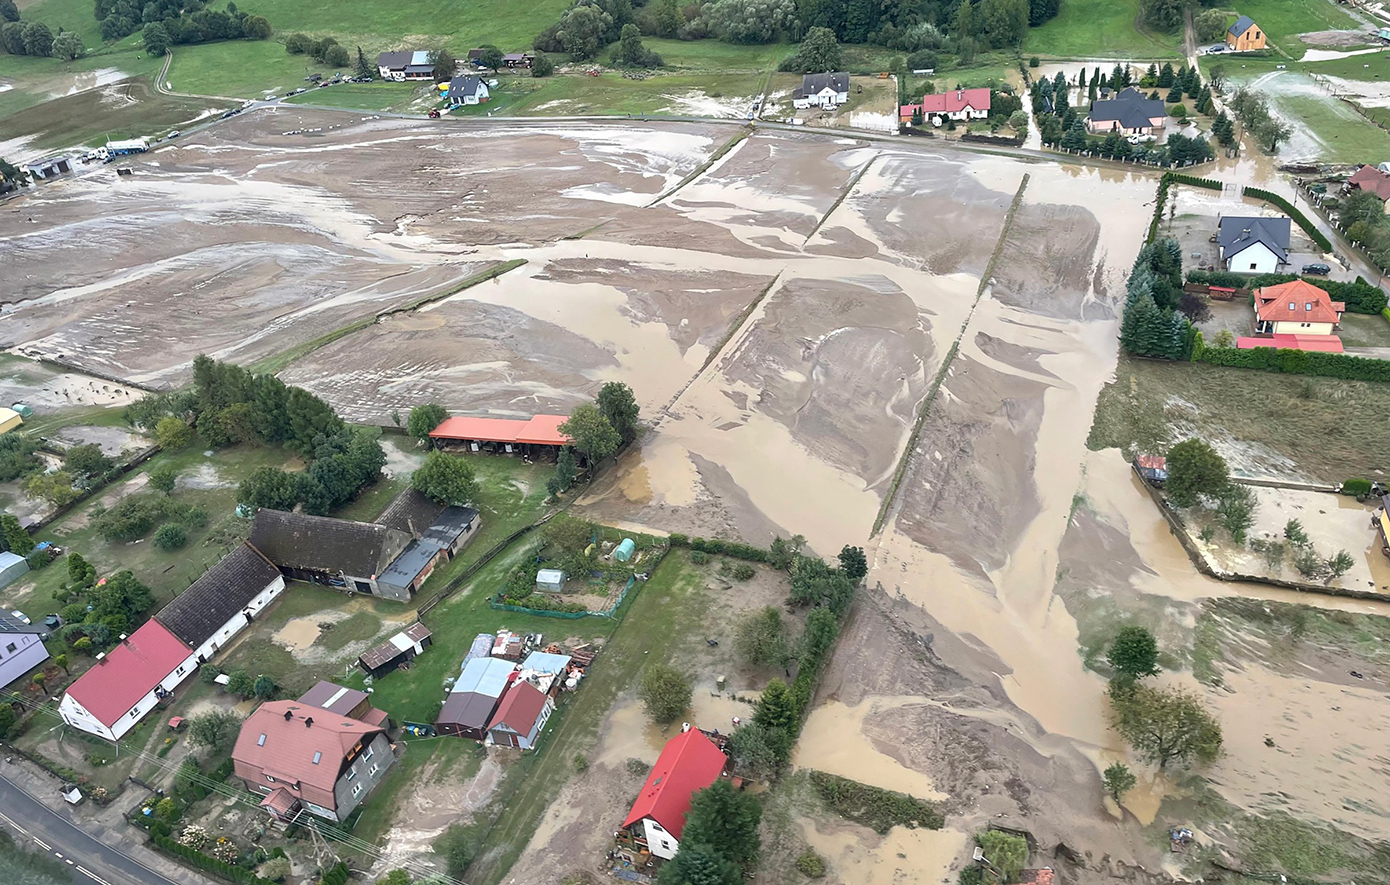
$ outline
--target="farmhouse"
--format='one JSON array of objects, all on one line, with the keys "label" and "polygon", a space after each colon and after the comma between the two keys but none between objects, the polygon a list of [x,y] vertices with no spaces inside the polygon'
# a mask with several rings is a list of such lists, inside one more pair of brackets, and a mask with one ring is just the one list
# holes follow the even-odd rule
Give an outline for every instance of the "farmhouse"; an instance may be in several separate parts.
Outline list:
[{"label": "farmhouse", "polygon": [[115,742],[132,728],[166,696],[197,669],[197,657],[185,643],[156,620],[150,620],[106,654],[91,668],[69,686],[59,705],[60,716],[67,725]]},{"label": "farmhouse", "polygon": [[640,856],[647,854],[669,860],[675,856],[693,795],[715,783],[723,772],[728,760],[724,753],[698,729],[691,728],[667,742],[622,825],[618,844]]},{"label": "farmhouse", "polygon": [[1390,213],[1390,203],[1386,203],[1390,198],[1390,174],[1369,165],[1363,165],[1347,181],[1346,188],[1348,192],[1359,190],[1372,193],[1386,205],[1386,211]]},{"label": "farmhouse", "polygon": [[489,97],[489,89],[487,83],[474,74],[455,77],[450,81],[446,96],[450,107],[455,108],[466,105],[476,105],[487,101]]},{"label": "farmhouse", "polygon": [[1291,226],[1289,218],[1245,217],[1229,216],[1221,219],[1218,233],[1219,255],[1227,270],[1245,273],[1272,273],[1288,262]]},{"label": "farmhouse", "polygon": [[554,701],[528,682],[516,681],[508,688],[487,727],[487,741],[493,745],[527,750],[534,747],[545,724],[555,708]]},{"label": "farmhouse", "polygon": [[946,92],[923,95],[921,106],[924,118],[931,121],[933,125],[940,126],[947,120],[962,122],[987,118],[991,105],[991,94],[989,88],[976,88],[974,89],[957,89]]},{"label": "farmhouse", "polygon": [[49,654],[42,640],[48,628],[27,624],[7,613],[0,612],[0,688],[6,687],[49,658]]},{"label": "farmhouse", "polygon": [[1345,310],[1345,302],[1334,302],[1326,291],[1303,280],[1256,289],[1254,294],[1255,330],[1260,334],[1310,336],[1332,336]]},{"label": "farmhouse", "polygon": [[833,110],[848,101],[849,76],[847,72],[805,74],[802,83],[792,94],[793,106],[798,109],[805,109],[816,107],[827,110]]},{"label": "farmhouse", "polygon": [[414,80],[429,80],[434,78],[435,69],[429,58],[430,53],[426,50],[399,50],[380,53],[377,61],[379,76],[385,80],[401,81]]},{"label": "farmhouse", "polygon": [[1266,36],[1250,16],[1240,15],[1228,29],[1226,35],[1226,45],[1234,51],[1259,50],[1266,48]]},{"label": "farmhouse", "polygon": [[263,508],[256,513],[249,542],[279,568],[287,579],[306,581],[350,591],[381,596],[407,602],[412,592],[410,588],[380,582],[378,578],[412,541],[410,535],[384,525],[357,522]]},{"label": "farmhouse", "polygon": [[1113,99],[1093,101],[1086,120],[1086,128],[1092,133],[1117,132],[1124,135],[1152,135],[1162,131],[1166,123],[1167,112],[1162,101],[1147,98],[1136,89],[1130,87],[1123,90]]},{"label": "farmhouse", "polygon": [[560,448],[570,442],[570,438],[557,429],[569,419],[565,416],[551,415],[537,415],[528,420],[460,416],[447,418],[429,434],[435,448],[462,448],[471,452],[519,453],[527,457],[556,456]]},{"label": "farmhouse", "polygon": [[274,701],[261,704],[242,725],[232,755],[235,773],[251,792],[263,795],[261,806],[281,820],[292,820],[303,811],[340,823],[362,803],[396,759],[383,727],[296,701]]},{"label": "farmhouse", "polygon": [[454,735],[479,740],[486,738],[487,729],[504,693],[517,673],[515,664],[498,658],[482,657],[467,660],[459,677],[451,689],[436,720],[436,730],[442,735]]},{"label": "farmhouse", "polygon": [[155,619],[192,651],[198,665],[208,661],[284,591],[286,581],[277,567],[251,546],[243,544],[224,557],[192,585],[155,615]]},{"label": "farmhouse", "polygon": [[377,646],[363,653],[358,660],[358,664],[366,673],[374,678],[380,678],[412,660],[432,644],[431,633],[422,623],[418,622]]}]

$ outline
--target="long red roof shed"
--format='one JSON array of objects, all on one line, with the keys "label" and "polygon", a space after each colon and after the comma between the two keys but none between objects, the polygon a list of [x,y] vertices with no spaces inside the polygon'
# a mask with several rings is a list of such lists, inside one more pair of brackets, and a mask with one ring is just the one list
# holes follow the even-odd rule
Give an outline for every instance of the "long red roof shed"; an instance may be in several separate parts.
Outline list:
[{"label": "long red roof shed", "polygon": [[699,730],[692,728],[667,742],[622,826],[626,828],[648,816],[676,838],[680,838],[693,794],[716,783],[728,760],[723,752]]},{"label": "long red roof shed", "polygon": [[482,417],[458,416],[447,418],[430,433],[431,438],[438,439],[503,443],[518,443],[561,446],[569,443],[571,438],[559,432],[558,426],[568,420],[567,416],[547,415],[537,415],[528,420]]},{"label": "long red roof shed", "polygon": [[164,679],[192,655],[189,648],[156,620],[150,619],[68,687],[67,694],[110,729]]}]

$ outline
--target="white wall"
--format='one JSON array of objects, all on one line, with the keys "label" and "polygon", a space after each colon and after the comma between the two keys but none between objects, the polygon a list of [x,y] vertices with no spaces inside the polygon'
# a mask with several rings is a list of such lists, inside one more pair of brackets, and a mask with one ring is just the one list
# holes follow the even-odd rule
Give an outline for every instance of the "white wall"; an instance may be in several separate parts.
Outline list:
[{"label": "white wall", "polygon": [[[131,711],[124,714],[110,727],[105,725],[68,694],[64,695],[59,708],[60,714],[66,723],[76,728],[109,740],[117,740],[130,730],[158,704],[158,696],[152,689],[138,701]],[[197,670],[197,657],[191,654],[176,669],[162,679],[159,686],[169,693]]]},{"label": "white wall", "polygon": [[[8,685],[48,658],[48,652],[39,637],[33,634],[4,634],[0,639],[0,688]],[[15,651],[10,652],[7,647],[12,644],[16,646]]]},{"label": "white wall", "polygon": [[65,693],[60,703],[59,710],[61,716],[65,723],[71,726],[109,740],[115,740],[117,736],[69,695]]},{"label": "white wall", "polygon": [[244,609],[233,616],[195,651],[194,656],[195,664],[197,659],[211,660],[217,651],[225,647],[227,643],[244,629],[248,623],[244,612],[249,611],[252,616],[260,613],[284,591],[285,583],[283,575],[277,575],[275,579],[262,590]]},{"label": "white wall", "polygon": [[1227,269],[1234,272],[1247,273],[1271,273],[1276,272],[1278,265],[1278,259],[1274,253],[1261,243],[1255,242],[1234,254],[1225,256]]},{"label": "white wall", "polygon": [[644,818],[642,822],[644,827],[645,836],[649,849],[653,855],[668,860],[674,857],[678,849],[678,840],[671,834],[650,818]]}]

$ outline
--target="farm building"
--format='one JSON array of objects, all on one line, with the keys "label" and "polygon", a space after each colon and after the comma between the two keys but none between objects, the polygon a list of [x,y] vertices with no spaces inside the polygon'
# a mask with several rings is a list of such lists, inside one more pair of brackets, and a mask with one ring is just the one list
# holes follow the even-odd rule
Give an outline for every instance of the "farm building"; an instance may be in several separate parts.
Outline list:
[{"label": "farm building", "polygon": [[303,811],[340,823],[363,802],[396,759],[383,725],[376,725],[296,701],[270,701],[259,706],[242,725],[232,755],[235,773],[250,792],[263,796],[260,806],[281,820],[293,820]]},{"label": "farm building", "polygon": [[379,53],[377,63],[379,75],[382,79],[401,82],[409,80],[428,80],[434,78],[434,66],[429,59],[429,50],[398,50]]},{"label": "farm building", "polygon": [[263,508],[256,513],[249,542],[279,568],[287,579],[306,581],[350,591],[382,596],[408,602],[411,592],[406,588],[379,582],[377,578],[411,543],[410,535],[383,525],[357,522]]},{"label": "farm building", "polygon": [[298,702],[305,705],[323,709],[337,716],[345,716],[375,726],[389,727],[389,718],[385,712],[370,706],[370,696],[366,692],[340,686],[330,682],[321,680],[299,698]]},{"label": "farm building", "polygon": [[157,613],[155,619],[192,651],[198,665],[208,661],[284,591],[285,581],[278,568],[251,546],[243,544],[224,557],[186,590]]},{"label": "farm building", "polygon": [[458,679],[447,696],[436,721],[436,729],[440,734],[453,735],[479,740],[484,739],[489,725],[507,688],[517,673],[514,663],[497,658],[485,657],[471,659],[466,662]]},{"label": "farm building", "polygon": [[1229,216],[1221,219],[1217,236],[1220,256],[1226,270],[1243,273],[1274,273],[1281,266],[1288,263],[1291,229],[1290,219],[1284,217],[1278,218]]},{"label": "farm building", "polygon": [[108,740],[118,740],[132,728],[166,696],[197,670],[197,658],[185,643],[156,620],[150,620],[109,652],[68,687],[59,705],[60,717],[70,726]]},{"label": "farm building", "polygon": [[[7,686],[47,660],[49,654],[42,640],[48,629],[41,625],[31,625],[5,612],[0,612],[0,688]],[[5,553],[1,557],[14,555]]]},{"label": "farm building", "polygon": [[554,701],[528,682],[516,681],[508,688],[487,727],[487,740],[494,745],[526,750],[534,747],[545,724],[555,709]]},{"label": "farm building", "polygon": [[25,165],[22,169],[37,181],[47,181],[67,173],[71,173],[73,169],[73,161],[71,157],[64,156]]},{"label": "farm building", "polygon": [[[1368,165],[1362,165],[1346,182],[1346,191],[1360,190],[1372,193],[1383,202],[1390,200],[1390,175],[1378,168]],[[1386,211],[1390,213],[1390,203],[1386,203]]]},{"label": "farm building", "polygon": [[481,522],[479,512],[471,508],[440,505],[415,489],[407,489],[395,498],[378,519],[377,524],[410,535],[412,539],[388,567],[377,576],[377,585],[393,598],[408,598],[418,592],[428,577],[437,566],[452,559],[476,534]]},{"label": "farm building", "polygon": [[19,412],[13,409],[0,407],[0,434],[7,433],[20,427],[23,423],[23,419]]},{"label": "farm building", "polygon": [[358,664],[366,673],[374,678],[380,678],[412,660],[431,645],[431,633],[422,623],[418,622],[405,630],[396,634],[386,641],[362,654],[358,660]]},{"label": "farm building", "polygon": [[637,855],[649,854],[668,860],[675,856],[693,795],[715,783],[722,774],[728,761],[724,753],[698,729],[691,728],[667,742],[622,825],[619,845]]},{"label": "farm building", "polygon": [[518,453],[528,457],[555,456],[560,448],[570,442],[570,438],[558,430],[559,425],[569,420],[566,416],[548,415],[537,415],[528,420],[460,416],[447,418],[429,434],[435,448],[463,448],[472,452]]}]

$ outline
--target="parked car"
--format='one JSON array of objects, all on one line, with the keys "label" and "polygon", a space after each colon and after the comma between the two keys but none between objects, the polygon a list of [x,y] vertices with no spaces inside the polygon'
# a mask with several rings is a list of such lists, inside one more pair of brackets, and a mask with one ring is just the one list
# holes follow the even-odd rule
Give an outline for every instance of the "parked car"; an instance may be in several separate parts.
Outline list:
[{"label": "parked car", "polygon": [[181,133],[179,130],[173,130],[167,135],[167,139],[174,139],[179,137]]},{"label": "parked car", "polygon": [[221,119],[227,119],[236,115],[238,111],[234,109],[225,112],[221,115]]},{"label": "parked car", "polygon": [[316,82],[322,80],[322,75],[316,73],[305,77],[303,82]]},{"label": "parked car", "polygon": [[1215,53],[1219,53],[1227,51],[1228,47],[1224,42],[1219,44],[1215,44],[1211,46],[1206,50],[1208,54]]},{"label": "parked car", "polygon": [[10,615],[16,619],[27,625],[31,623],[30,619],[19,610],[11,610]]},{"label": "parked car", "polygon": [[1329,274],[1331,269],[1327,264],[1319,263],[1313,263],[1302,266],[1301,273],[1304,275],[1317,275],[1324,276]]}]

